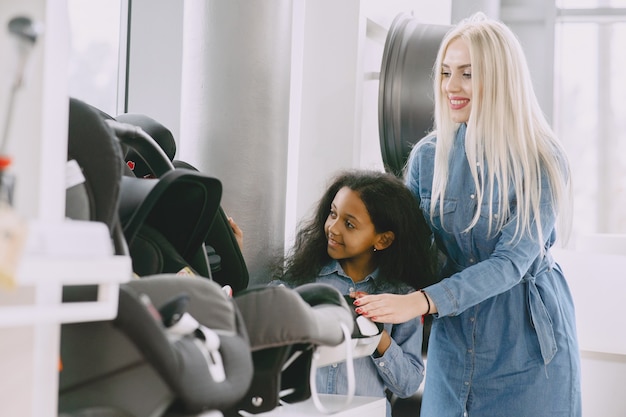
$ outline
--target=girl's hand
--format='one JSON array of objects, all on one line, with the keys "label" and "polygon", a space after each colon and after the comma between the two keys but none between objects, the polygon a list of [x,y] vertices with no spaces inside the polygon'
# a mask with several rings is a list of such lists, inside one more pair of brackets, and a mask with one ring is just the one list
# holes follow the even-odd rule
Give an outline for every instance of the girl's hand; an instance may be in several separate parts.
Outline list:
[{"label": "girl's hand", "polygon": [[390,346],[391,344],[391,340],[392,340],[390,336],[386,330],[383,330],[379,343],[376,348],[378,355],[383,356],[384,354]]},{"label": "girl's hand", "polygon": [[396,294],[358,295],[354,303],[357,307],[356,312],[376,322],[389,323],[402,323],[427,313],[427,307],[424,295],[417,291],[412,293],[401,295]]},{"label": "girl's hand", "polygon": [[228,216],[227,219],[237,241],[239,247],[242,252],[243,250],[243,232],[242,230],[233,219],[232,217]]}]

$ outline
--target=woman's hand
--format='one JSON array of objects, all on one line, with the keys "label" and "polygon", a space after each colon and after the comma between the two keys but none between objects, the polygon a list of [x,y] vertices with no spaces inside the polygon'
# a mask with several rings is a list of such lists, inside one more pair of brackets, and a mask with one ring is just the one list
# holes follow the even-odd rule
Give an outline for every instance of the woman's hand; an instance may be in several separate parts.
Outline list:
[{"label": "woman's hand", "polygon": [[[379,356],[383,356],[384,354],[390,346],[392,342],[391,337],[387,331],[383,329],[381,333],[381,337],[378,344],[376,349]],[[354,292],[350,292],[349,296],[355,299],[368,295],[368,292],[359,291]],[[356,313],[360,314],[357,308]]]},{"label": "woman's hand", "polygon": [[[357,293],[354,303],[357,307],[356,312],[376,322],[389,323],[402,323],[427,313],[428,309],[425,297],[423,293],[418,291],[403,295],[393,294],[361,295]],[[431,308],[431,314],[435,309]]]}]

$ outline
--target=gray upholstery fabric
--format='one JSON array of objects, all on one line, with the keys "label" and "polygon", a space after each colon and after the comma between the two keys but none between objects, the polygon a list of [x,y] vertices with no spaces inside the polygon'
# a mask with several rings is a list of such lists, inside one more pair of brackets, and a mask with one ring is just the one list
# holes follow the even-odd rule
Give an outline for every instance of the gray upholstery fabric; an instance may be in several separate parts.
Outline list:
[{"label": "gray upholstery fabric", "polygon": [[[218,284],[203,278],[168,275],[159,275],[131,281],[123,286],[123,290],[120,294],[120,307],[118,316],[114,321],[140,349],[176,395],[180,407],[186,411],[200,411],[204,409],[222,409],[230,407],[247,391],[253,375],[253,365],[246,330],[236,305],[222,290]],[[176,295],[183,293],[189,295],[190,299],[187,311],[201,324],[217,332],[220,339],[220,350],[226,375],[226,381],[215,382],[208,372],[202,355],[193,341],[193,337],[188,337],[172,342],[167,338],[160,323],[151,324],[151,317],[144,305],[139,302],[138,294],[146,294],[157,308]]]},{"label": "gray upholstery fabric", "polygon": [[295,290],[280,286],[265,287],[250,289],[234,298],[241,312],[247,327],[252,352],[272,347],[303,343],[334,346],[342,343],[344,336],[339,323],[344,323],[352,333],[354,323],[351,312],[342,296],[334,287],[318,284],[318,288],[327,294],[331,294],[333,298],[326,298],[330,303],[311,305]]},{"label": "gray upholstery fabric", "polygon": [[218,329],[232,331],[236,330],[241,323],[236,322],[238,318],[235,312],[236,308],[232,302],[215,282],[199,277],[176,276],[175,274],[159,274],[128,282],[125,285],[140,293],[146,293],[151,299],[155,306],[160,306],[170,299],[173,295],[183,292],[189,293],[191,300],[188,307],[189,313],[201,323],[213,329]]},{"label": "gray upholstery fabric", "polygon": [[70,413],[60,413],[58,417],[133,417],[133,416],[120,409],[109,407],[90,407],[92,408],[85,409],[78,411]]},{"label": "gray upholstery fabric", "polygon": [[309,379],[313,354],[316,346],[336,346],[344,342],[343,324],[352,333],[354,323],[350,309],[340,292],[328,284],[312,283],[293,289],[281,286],[268,286],[248,288],[238,294],[234,298],[244,319],[249,337],[254,366],[254,375],[250,388],[246,394],[227,416],[239,416],[238,409],[255,414],[266,412],[278,406],[281,401],[288,403],[304,401],[311,396]]}]

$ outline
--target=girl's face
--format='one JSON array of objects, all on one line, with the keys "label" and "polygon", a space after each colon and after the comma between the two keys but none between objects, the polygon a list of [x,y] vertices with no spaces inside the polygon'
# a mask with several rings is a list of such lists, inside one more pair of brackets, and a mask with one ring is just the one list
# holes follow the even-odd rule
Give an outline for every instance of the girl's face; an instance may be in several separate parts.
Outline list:
[{"label": "girl's face", "polygon": [[368,211],[359,194],[347,187],[343,187],[337,193],[331,204],[330,211],[324,226],[328,241],[327,250],[330,257],[337,260],[352,260],[361,259],[367,262],[371,259],[374,247],[380,241],[380,234],[376,233]]},{"label": "girl's face", "polygon": [[465,40],[458,38],[449,43],[443,58],[441,72],[442,76],[441,80],[441,93],[447,98],[452,118],[455,123],[463,123],[468,121],[471,109],[472,86],[471,73],[471,68],[469,48]]}]

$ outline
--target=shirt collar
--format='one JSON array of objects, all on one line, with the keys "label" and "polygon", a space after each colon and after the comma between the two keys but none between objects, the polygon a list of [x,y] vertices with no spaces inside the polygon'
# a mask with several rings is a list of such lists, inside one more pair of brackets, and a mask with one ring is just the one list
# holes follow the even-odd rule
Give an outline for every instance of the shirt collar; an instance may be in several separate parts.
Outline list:
[{"label": "shirt collar", "polygon": [[[346,278],[351,279],[344,271],[340,264],[337,260],[334,259],[322,268],[319,274],[320,277],[330,275],[334,273],[338,275]],[[379,270],[377,267],[373,272],[368,275],[363,281],[364,282],[368,280],[375,280],[378,278]]]}]

